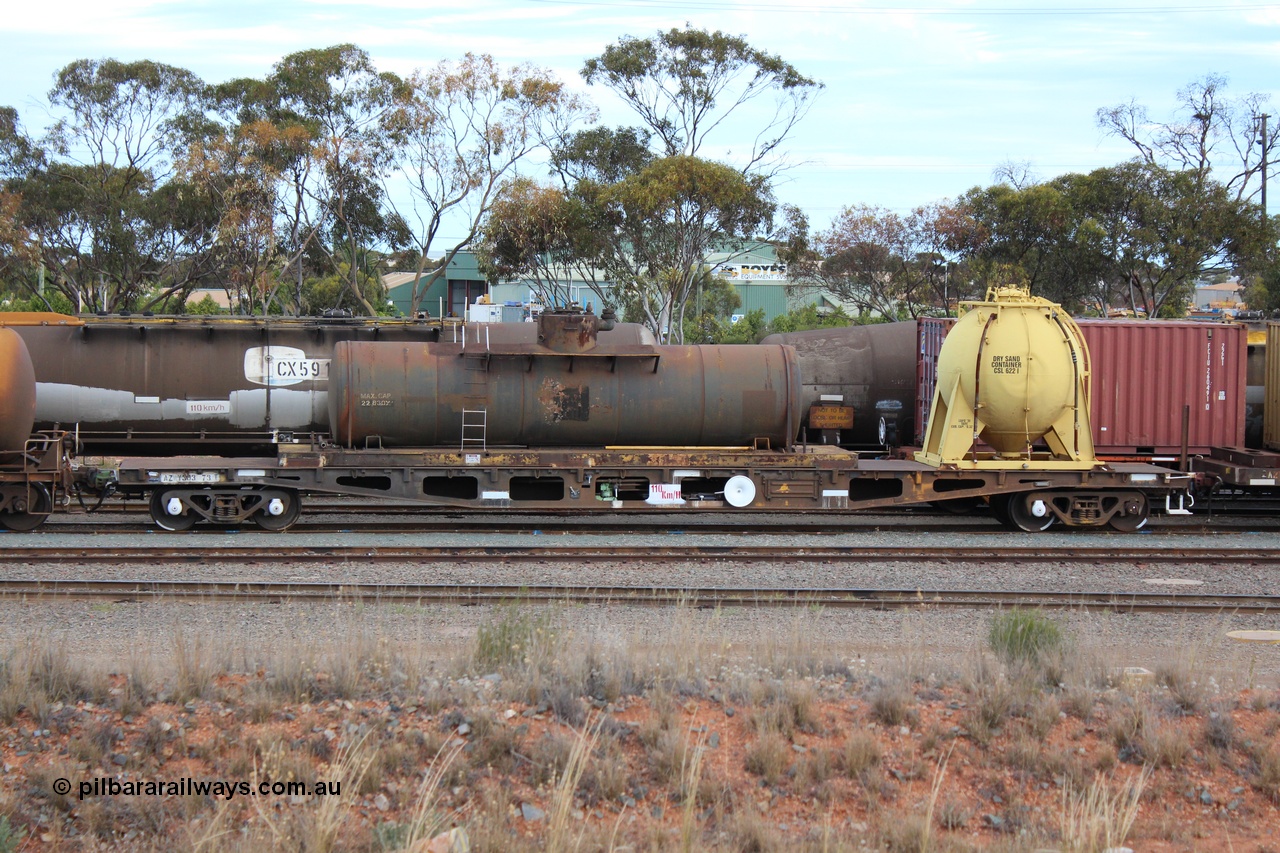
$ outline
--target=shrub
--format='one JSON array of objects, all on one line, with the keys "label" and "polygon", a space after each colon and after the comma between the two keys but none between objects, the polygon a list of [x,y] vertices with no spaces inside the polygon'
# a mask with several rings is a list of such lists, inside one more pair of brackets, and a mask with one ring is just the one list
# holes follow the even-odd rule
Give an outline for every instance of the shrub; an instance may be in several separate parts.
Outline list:
[{"label": "shrub", "polygon": [[840,768],[849,778],[858,778],[867,770],[879,764],[882,754],[878,740],[873,736],[861,731],[856,731],[849,734],[845,742],[840,755]]},{"label": "shrub", "polygon": [[1185,729],[1177,725],[1150,726],[1143,749],[1143,754],[1147,761],[1157,767],[1166,767],[1177,769],[1187,762],[1193,752],[1191,740]]},{"label": "shrub", "polygon": [[997,680],[980,682],[974,690],[972,704],[964,716],[964,724],[970,735],[975,741],[985,746],[990,740],[1004,725],[1014,710],[1017,703],[1013,690],[1006,682]]},{"label": "shrub", "polygon": [[1236,739],[1236,728],[1233,718],[1226,710],[1211,712],[1204,722],[1202,736],[1206,744],[1222,752],[1227,752],[1234,746]]},{"label": "shrub", "polygon": [[788,748],[784,739],[776,733],[770,733],[760,737],[747,751],[745,758],[745,769],[761,778],[770,784],[776,784],[781,778],[786,769],[788,756]]},{"label": "shrub", "polygon": [[1196,714],[1206,705],[1209,689],[1203,679],[1197,676],[1196,665],[1194,661],[1184,659],[1157,666],[1155,675],[1157,683],[1167,688],[1169,697],[1178,711],[1184,714]]},{"label": "shrub", "polygon": [[478,627],[473,661],[481,669],[521,664],[527,661],[532,662],[554,641],[550,613],[544,612],[535,614],[518,602],[495,609],[490,620]]},{"label": "shrub", "polygon": [[0,853],[13,853],[20,848],[26,832],[20,827],[12,827],[7,816],[0,816]]},{"label": "shrub", "polygon": [[894,681],[880,685],[869,698],[874,718],[885,725],[900,726],[910,718],[910,708],[915,698],[902,683]]},{"label": "shrub", "polygon": [[988,638],[988,642],[993,651],[1007,663],[1038,663],[1049,653],[1062,645],[1062,633],[1057,624],[1037,610],[1014,609],[996,615],[992,622]]},{"label": "shrub", "polygon": [[1252,781],[1253,786],[1261,793],[1265,795],[1274,803],[1280,804],[1280,752],[1273,748],[1268,747],[1259,749],[1255,753],[1254,758],[1257,764],[1257,770]]}]

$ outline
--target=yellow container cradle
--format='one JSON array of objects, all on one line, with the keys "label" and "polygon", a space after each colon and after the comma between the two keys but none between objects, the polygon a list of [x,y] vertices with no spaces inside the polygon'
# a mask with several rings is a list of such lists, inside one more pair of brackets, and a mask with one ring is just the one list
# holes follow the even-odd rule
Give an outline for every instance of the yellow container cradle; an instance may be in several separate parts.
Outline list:
[{"label": "yellow container cradle", "polygon": [[1090,378],[1089,354],[1080,329],[1061,306],[1017,288],[989,289],[985,301],[961,303],[959,317],[939,352],[936,389],[922,450],[916,454],[916,460],[930,465],[979,470],[1015,470],[1033,468],[1088,470],[1100,464],[1095,458],[1089,418]]}]

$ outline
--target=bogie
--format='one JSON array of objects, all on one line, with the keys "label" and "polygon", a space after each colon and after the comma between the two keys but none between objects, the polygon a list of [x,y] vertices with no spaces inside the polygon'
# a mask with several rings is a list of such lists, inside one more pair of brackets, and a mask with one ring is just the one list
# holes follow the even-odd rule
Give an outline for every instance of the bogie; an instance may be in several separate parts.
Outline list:
[{"label": "bogie", "polygon": [[0,512],[0,527],[15,532],[25,532],[33,530],[42,524],[53,509],[53,501],[48,489],[40,483],[10,485],[6,487],[4,496],[8,509]]},{"label": "bogie", "polygon": [[209,489],[196,488],[164,489],[153,491],[150,503],[151,515],[156,524],[165,530],[180,531],[189,529],[201,520],[224,526],[234,526],[251,522],[266,530],[277,531],[286,529],[296,522],[300,514],[300,503],[296,491],[276,488],[241,487]]}]

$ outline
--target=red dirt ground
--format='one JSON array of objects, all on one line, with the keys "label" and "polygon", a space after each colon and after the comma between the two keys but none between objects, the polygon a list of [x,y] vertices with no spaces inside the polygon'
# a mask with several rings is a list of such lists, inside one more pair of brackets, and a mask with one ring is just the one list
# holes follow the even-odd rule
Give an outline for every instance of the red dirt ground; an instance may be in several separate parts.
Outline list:
[{"label": "red dirt ground", "polygon": [[[1216,700],[1217,713],[1173,714],[1157,695],[1150,697],[1142,756],[1117,747],[1124,706],[1101,695],[1086,719],[1063,712],[1035,732],[1029,715],[1004,718],[985,745],[967,729],[978,699],[960,689],[917,689],[901,726],[875,722],[872,703],[863,696],[816,689],[785,741],[784,771],[772,786],[746,769],[748,753],[759,740],[759,710],[712,698],[620,699],[595,718],[613,717],[612,732],[633,731],[617,741],[627,765],[628,792],[611,800],[576,803],[576,820],[607,838],[617,825],[619,841],[679,836],[681,797],[656,769],[643,736],[664,717],[687,745],[704,744],[702,784],[731,809],[753,809],[784,849],[821,837],[826,828],[845,841],[865,839],[873,850],[905,816],[926,814],[935,780],[942,774],[933,811],[935,837],[952,845],[934,849],[1062,849],[1052,838],[1070,781],[1086,785],[1101,772],[1112,789],[1140,771],[1143,760],[1155,764],[1126,846],[1140,853],[1273,853],[1280,850],[1280,778],[1268,777],[1261,761],[1279,753],[1280,694],[1248,692]],[[199,700],[183,705],[155,703],[129,715],[90,703],[49,707],[39,723],[27,709],[0,730],[0,813],[25,835],[16,850],[79,849],[93,836],[113,846],[166,846],[188,837],[172,819],[156,832],[134,809],[93,814],[94,797],[77,800],[76,788],[81,780],[156,781],[196,778],[249,781],[255,742],[291,743],[323,780],[327,769],[310,744],[348,739],[348,724],[371,726],[387,744],[427,740],[424,751],[513,729],[516,757],[505,770],[478,766],[461,752],[466,771],[441,800],[462,827],[477,819],[480,788],[507,803],[507,832],[538,844],[548,819],[524,820],[519,809],[526,802],[550,816],[552,786],[531,772],[528,755],[547,733],[575,734],[546,709],[479,699],[463,709],[400,706],[381,700],[273,704],[266,710],[252,706],[246,688],[252,679],[222,677],[214,687],[220,701]],[[344,787],[349,824],[338,849],[379,849],[371,836],[377,824],[408,819],[426,753],[419,751],[406,768],[386,767],[379,786],[362,794]],[[877,739],[882,757],[869,778],[852,778],[841,770],[840,755],[851,732],[867,732]],[[711,808],[702,819],[703,838],[715,839],[715,823],[725,815]],[[74,789],[65,799],[48,790],[57,776],[68,777]],[[113,741],[97,754],[83,742],[95,735]],[[458,727],[457,719],[479,716],[493,725]],[[246,806],[236,818],[253,822],[256,812]],[[284,798],[279,808],[307,808]],[[832,758],[829,774],[813,768]],[[954,828],[939,826],[945,813]]]}]

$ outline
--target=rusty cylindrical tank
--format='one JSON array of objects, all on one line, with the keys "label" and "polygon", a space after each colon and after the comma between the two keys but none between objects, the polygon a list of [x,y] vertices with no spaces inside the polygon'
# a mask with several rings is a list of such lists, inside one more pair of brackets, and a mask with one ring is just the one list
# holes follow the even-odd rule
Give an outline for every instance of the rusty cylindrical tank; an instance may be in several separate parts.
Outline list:
[{"label": "rusty cylindrical tank", "polygon": [[0,452],[20,451],[33,429],[36,407],[36,385],[33,364],[23,340],[12,330],[0,328]]},{"label": "rusty cylindrical tank", "polygon": [[[750,446],[762,439],[774,447],[789,446],[794,435],[801,371],[793,348],[784,346],[655,346],[615,345],[602,342],[581,352],[562,353],[533,344],[483,348],[448,344],[338,343],[330,378],[330,421],[337,441],[352,447],[379,442],[385,446],[458,446],[463,436],[464,412],[483,412],[483,439],[486,446]],[[470,426],[482,420],[472,414],[467,421]]]},{"label": "rusty cylindrical tank", "polygon": [[[532,323],[471,324],[438,328],[415,322],[382,318],[122,317],[83,318],[49,314],[0,314],[0,327],[8,326],[25,340],[36,370],[36,426],[74,430],[85,451],[143,453],[181,447],[191,453],[269,444],[281,434],[328,434],[328,373],[334,345],[341,340],[431,342],[440,336],[499,344],[533,342],[539,329]],[[601,339],[632,343],[653,342],[642,327],[632,324],[604,334]]]},{"label": "rusty cylindrical tank", "polygon": [[889,434],[909,444],[916,432],[915,419],[917,384],[916,323],[911,321],[821,329],[769,335],[763,339],[762,344],[783,344],[795,347],[802,374],[801,412],[808,412],[811,406],[825,402],[854,408],[853,429],[842,431],[841,445],[872,448],[880,444],[879,421],[885,419]]}]

